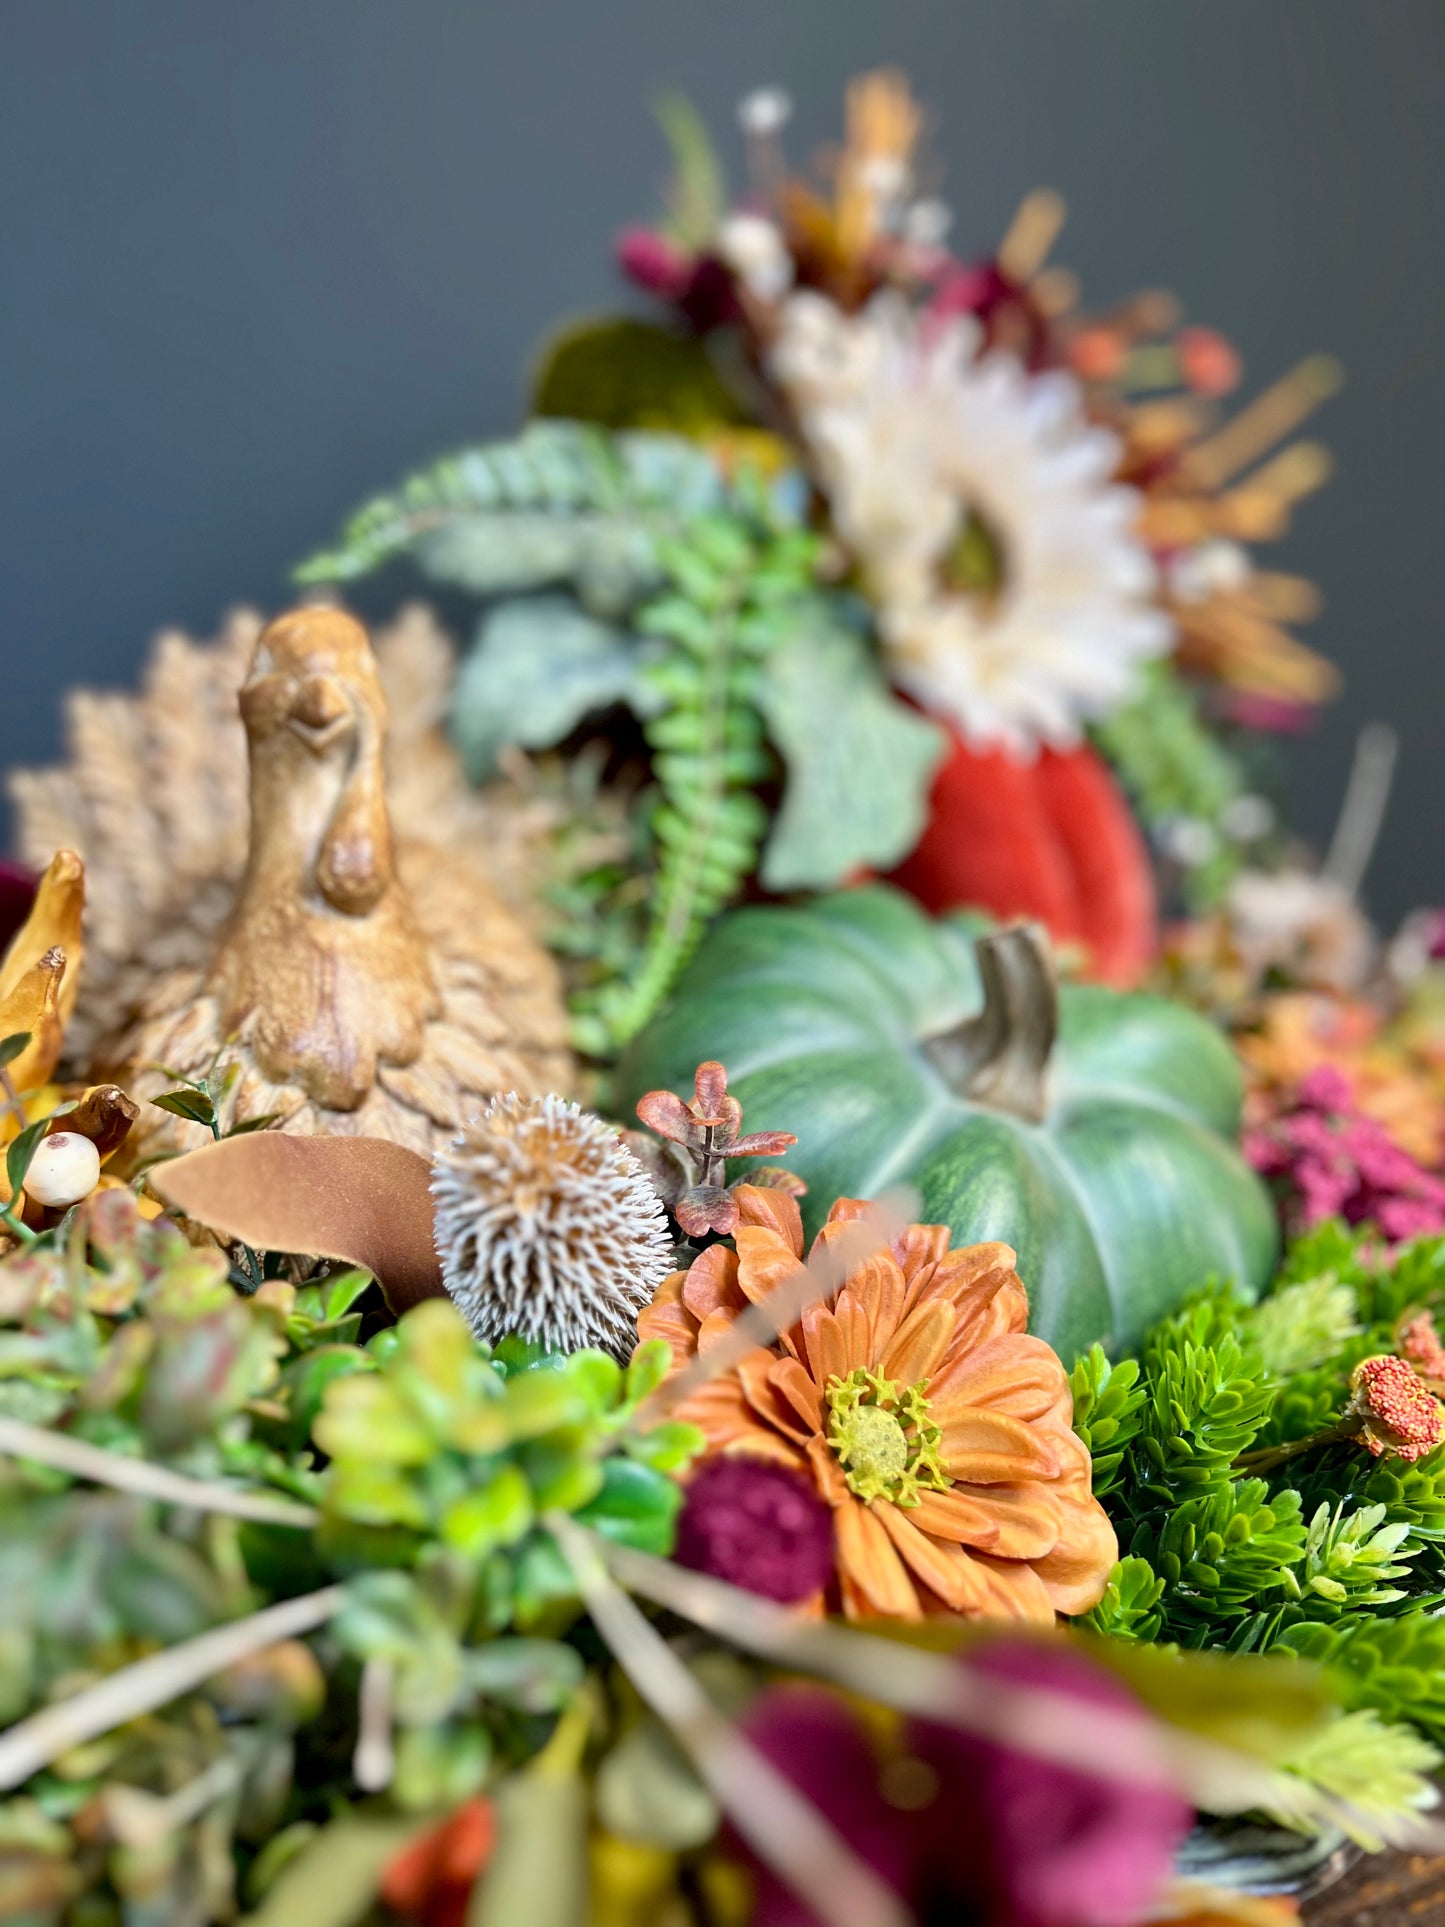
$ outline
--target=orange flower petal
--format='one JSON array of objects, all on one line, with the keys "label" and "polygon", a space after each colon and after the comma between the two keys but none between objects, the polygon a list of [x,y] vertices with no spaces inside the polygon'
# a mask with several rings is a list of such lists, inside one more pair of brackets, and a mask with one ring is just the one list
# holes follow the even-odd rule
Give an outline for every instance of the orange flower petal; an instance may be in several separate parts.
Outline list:
[{"label": "orange flower petal", "polygon": [[690,1268],[683,1274],[682,1301],[700,1323],[717,1309],[741,1310],[746,1302],[738,1286],[738,1262],[735,1254],[722,1244],[707,1247],[695,1260]]},{"label": "orange flower petal", "polygon": [[820,1493],[832,1506],[839,1506],[852,1502],[846,1480],[835,1454],[820,1434],[815,1434],[807,1443],[807,1458]]},{"label": "orange flower petal", "polygon": [[781,1398],[793,1409],[809,1434],[821,1433],[824,1425],[822,1401],[818,1389],[799,1362],[791,1358],[774,1358],[770,1375],[772,1384]]},{"label": "orange flower petal", "polygon": [[983,1609],[989,1596],[988,1584],[961,1547],[942,1545],[918,1529],[903,1509],[885,1502],[872,1509],[875,1516],[910,1569],[940,1599],[955,1612],[973,1612]]},{"label": "orange flower petal", "polygon": [[995,1485],[954,1489],[954,1493],[980,1509],[996,1530],[995,1542],[983,1548],[1001,1558],[1035,1561],[1050,1553],[1061,1540],[1061,1512],[1052,1489],[1038,1482],[1015,1485]]},{"label": "orange flower petal", "polygon": [[726,1456],[755,1458],[778,1464],[796,1472],[806,1472],[805,1457],[776,1432],[759,1428],[740,1435],[723,1448]]},{"label": "orange flower petal", "polygon": [[750,1227],[770,1229],[796,1258],[802,1259],[804,1244],[800,1212],[796,1200],[785,1192],[767,1187],[739,1185],[732,1194],[738,1208],[740,1224]]},{"label": "orange flower petal", "polygon": [[751,1303],[763,1302],[771,1292],[801,1270],[801,1261],[775,1231],[757,1225],[740,1225],[735,1238],[738,1259],[737,1276],[739,1288]]},{"label": "orange flower petal", "polygon": [[1025,1421],[1040,1419],[1063,1402],[1065,1423],[1072,1419],[1072,1400],[1068,1379],[1058,1357],[1044,1341],[1027,1335],[1007,1333],[969,1350],[955,1342],[947,1362],[934,1373],[928,1393],[937,1411],[948,1400],[1003,1412]]},{"label": "orange flower petal", "polygon": [[681,1302],[681,1281],[687,1274],[675,1273],[663,1282],[650,1304],[638,1316],[639,1343],[661,1338],[672,1351],[673,1370],[680,1369],[694,1354],[696,1347],[696,1324]]},{"label": "orange flower petal", "polygon": [[845,1378],[856,1365],[866,1364],[867,1360],[850,1357],[844,1334],[830,1308],[819,1300],[805,1308],[800,1322],[806,1351],[808,1372],[814,1383],[823,1390],[832,1378]]},{"label": "orange flower petal", "polygon": [[739,1361],[736,1372],[748,1402],[760,1420],[802,1445],[816,1428],[799,1418],[789,1401],[785,1399],[775,1384],[773,1374],[779,1362],[773,1350],[760,1348]]},{"label": "orange flower petal", "polygon": [[876,1355],[872,1342],[872,1322],[868,1308],[869,1299],[859,1290],[859,1283],[856,1277],[838,1295],[833,1306],[834,1317],[851,1367],[866,1363]]},{"label": "orange flower petal", "polygon": [[1064,1510],[1059,1541],[1052,1551],[1035,1561],[1033,1568],[1045,1587],[1055,1611],[1073,1615],[1086,1612],[1099,1603],[1120,1552],[1115,1531],[1102,1507],[1091,1500],[1088,1505]]},{"label": "orange flower petal", "polygon": [[940,1539],[965,1544],[978,1549],[993,1550],[998,1540],[1000,1528],[998,1522],[981,1502],[984,1493],[961,1490],[956,1487],[944,1492],[925,1491],[920,1495],[917,1505],[910,1509],[910,1515],[920,1529]]},{"label": "orange flower petal", "polygon": [[878,1368],[883,1376],[905,1385],[913,1385],[928,1379],[945,1357],[955,1329],[956,1314],[952,1305],[941,1299],[926,1300],[908,1315],[881,1356]]},{"label": "orange flower petal", "polygon": [[939,1423],[942,1432],[941,1459],[948,1474],[960,1483],[974,1485],[1013,1484],[1032,1479],[1054,1478],[1060,1470],[1059,1458],[1050,1441],[1024,1422],[1001,1413],[966,1407],[951,1412]]},{"label": "orange flower petal", "polygon": [[899,1241],[898,1256],[905,1283],[911,1287],[926,1271],[930,1272],[948,1252],[950,1234],[947,1226],[931,1225],[913,1225],[908,1227]]},{"label": "orange flower petal", "polygon": [[839,1565],[853,1581],[874,1612],[884,1616],[918,1620],[922,1616],[919,1598],[899,1555],[881,1524],[870,1509],[851,1499],[835,1509],[834,1519]]},{"label": "orange flower petal", "polygon": [[1031,1564],[1001,1560],[985,1554],[975,1554],[974,1561],[988,1588],[989,1600],[987,1611],[993,1616],[1040,1624],[1054,1625],[1055,1610],[1047,1589]]}]

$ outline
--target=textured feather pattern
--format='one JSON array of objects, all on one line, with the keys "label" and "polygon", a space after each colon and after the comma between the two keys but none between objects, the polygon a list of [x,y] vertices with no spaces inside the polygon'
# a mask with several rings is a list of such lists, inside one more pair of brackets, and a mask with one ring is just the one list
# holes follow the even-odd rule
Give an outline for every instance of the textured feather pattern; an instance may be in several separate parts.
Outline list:
[{"label": "textured feather pattern", "polygon": [[[559,975],[531,929],[549,825],[547,807],[508,783],[477,793],[468,786],[442,727],[454,666],[452,647],[425,609],[412,608],[376,640],[376,655],[388,706],[387,791],[400,873],[431,955],[440,1003],[418,1058],[407,1066],[380,1064],[375,1085],[359,1109],[324,1111],[295,1086],[271,1084],[248,1052],[246,1036],[226,1040],[204,982],[246,862],[249,828],[247,743],[236,705],[262,626],[256,615],[239,611],[210,644],[169,632],[158,639],[136,695],[74,691],[66,703],[67,764],[11,777],[21,856],[39,864],[58,846],[80,850],[87,867],[87,957],[80,1001],[67,1036],[67,1060],[81,1074],[117,1074],[138,1097],[154,1096],[169,1083],[155,1064],[198,1078],[230,1041],[242,1070],[225,1108],[225,1121],[276,1111],[294,1131],[382,1135],[431,1153],[494,1092],[567,1089],[572,1071]],[[189,1147],[205,1138],[201,1127],[148,1110],[144,1150]]]}]

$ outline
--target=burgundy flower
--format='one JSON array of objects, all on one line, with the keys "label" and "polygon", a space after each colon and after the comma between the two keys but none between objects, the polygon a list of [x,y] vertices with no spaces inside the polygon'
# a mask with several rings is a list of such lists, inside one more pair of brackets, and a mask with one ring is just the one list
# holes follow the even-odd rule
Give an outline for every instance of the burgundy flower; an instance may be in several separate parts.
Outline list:
[{"label": "burgundy flower", "polygon": [[[870,1745],[862,1722],[821,1689],[784,1687],[768,1691],[751,1709],[746,1725],[753,1742],[817,1805],[863,1859],[902,1894],[920,1920],[968,1920],[982,1927],[1134,1927],[1169,1876],[1175,1850],[1192,1822],[1192,1810],[1175,1792],[1154,1782],[1102,1779],[949,1727],[916,1721],[904,1734],[902,1752],[885,1759]],[[1129,1713],[1135,1703],[1120,1684],[1063,1646],[1002,1640],[973,1656],[971,1664],[1002,1682],[1043,1689],[1116,1713]],[[814,1918],[772,1874],[759,1870],[755,1927],[813,1927]]]},{"label": "burgundy flower", "polygon": [[830,1511],[810,1484],[789,1469],[757,1459],[720,1456],[706,1462],[690,1480],[679,1519],[674,1556],[678,1563],[784,1604],[797,1604],[822,1592],[833,1575],[835,1560]]},{"label": "burgundy flower", "polygon": [[4,951],[25,922],[34,901],[38,880],[35,871],[16,861],[0,858],[0,955]]}]

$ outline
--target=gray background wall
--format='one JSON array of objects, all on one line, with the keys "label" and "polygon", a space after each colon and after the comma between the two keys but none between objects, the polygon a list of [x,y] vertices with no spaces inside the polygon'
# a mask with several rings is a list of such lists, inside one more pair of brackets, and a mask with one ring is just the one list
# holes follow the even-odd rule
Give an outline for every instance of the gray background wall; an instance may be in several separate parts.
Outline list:
[{"label": "gray background wall", "polygon": [[278,603],[288,564],[327,535],[355,500],[447,445],[515,423],[529,346],[550,322],[615,298],[608,243],[619,224],[651,213],[666,167],[647,102],[667,84],[690,92],[735,154],[733,103],[751,85],[776,80],[795,93],[794,155],[835,134],[845,78],[871,63],[903,63],[933,111],[960,243],[987,245],[1029,185],[1058,185],[1074,210],[1059,253],[1100,303],[1143,284],[1165,284],[1241,346],[1251,389],[1317,346],[1346,360],[1350,385],[1320,420],[1341,472],[1276,554],[1325,585],[1328,612],[1313,635],[1345,668],[1349,693],[1290,759],[1299,821],[1327,833],[1358,724],[1378,714],[1400,727],[1404,766],[1369,895],[1382,916],[1445,896],[1439,757],[1445,730],[1445,533],[1440,526],[1445,270],[1439,203],[1445,148],[1445,6],[1434,0],[563,0],[7,0],[0,15],[0,368],[0,767],[56,751],[58,693],[76,679],[129,682],[149,634],[171,620],[204,632],[232,602]]}]

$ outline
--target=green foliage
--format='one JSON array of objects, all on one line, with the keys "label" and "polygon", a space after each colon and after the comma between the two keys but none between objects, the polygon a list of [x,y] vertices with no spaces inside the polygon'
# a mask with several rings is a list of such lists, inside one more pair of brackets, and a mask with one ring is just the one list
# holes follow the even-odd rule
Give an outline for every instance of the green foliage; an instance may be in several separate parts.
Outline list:
[{"label": "green foliage", "polygon": [[[1379,1851],[1401,1837],[1401,1818],[1435,1803],[1431,1777],[1442,1765],[1441,1753],[1410,1726],[1384,1723],[1374,1711],[1363,1708],[1322,1725],[1283,1761],[1283,1770],[1321,1792],[1347,1804],[1353,1816],[1352,1837],[1369,1852]],[[1284,1812],[1278,1817],[1287,1825],[1293,1816]]]},{"label": "green foliage", "polygon": [[786,763],[789,781],[768,841],[760,877],[766,888],[777,891],[836,887],[858,868],[890,869],[912,850],[924,828],[928,789],[946,744],[940,729],[897,700],[879,675],[870,642],[857,622],[844,620],[845,604],[814,596],[764,664],[757,699],[770,738]]},{"label": "green foliage", "polygon": [[1369,1505],[1345,1516],[1342,1500],[1333,1508],[1321,1502],[1309,1525],[1303,1566],[1297,1581],[1305,1590],[1340,1611],[1389,1604],[1406,1597],[1404,1590],[1388,1583],[1409,1575],[1409,1562],[1418,1548],[1404,1547],[1412,1531],[1408,1519],[1385,1523],[1386,1505]]},{"label": "green foliage", "polygon": [[1216,1485],[1228,1475],[1234,1460],[1252,1444],[1276,1397],[1274,1386],[1261,1379],[1260,1368],[1233,1333],[1226,1333],[1214,1344],[1198,1343],[1188,1333],[1188,1321],[1180,1320],[1176,1329],[1156,1329],[1155,1342],[1145,1348],[1149,1391],[1135,1460],[1140,1474],[1163,1502],[1170,1505],[1180,1494]]},{"label": "green foliage", "polygon": [[1140,1362],[1129,1358],[1112,1365],[1102,1347],[1096,1344],[1076,1361],[1071,1374],[1074,1428],[1089,1449],[1093,1463],[1093,1491],[1100,1499],[1119,1487],[1127,1449],[1142,1427],[1146,1390],[1140,1382]]},{"label": "green foliage", "polygon": [[1171,1626],[1190,1643],[1204,1643],[1198,1636],[1201,1625],[1236,1620],[1273,1589],[1292,1588],[1290,1569],[1303,1553],[1306,1536],[1297,1492],[1286,1490],[1271,1501],[1264,1480],[1222,1480],[1137,1528],[1130,1552],[1146,1558],[1164,1581],[1169,1594],[1166,1610]]},{"label": "green foliage", "polygon": [[1357,1292],[1327,1271],[1279,1289],[1258,1305],[1250,1322],[1251,1333],[1266,1370],[1276,1379],[1286,1379],[1298,1373],[1309,1371],[1338,1356],[1347,1341],[1360,1335]]},{"label": "green foliage", "polygon": [[1281,1631],[1277,1646],[1330,1669],[1346,1707],[1370,1707],[1386,1720],[1411,1723],[1435,1740],[1445,1742],[1445,1619],[1420,1612],[1391,1617],[1369,1616],[1343,1618],[1330,1623],[1296,1623]]},{"label": "green foliage", "polygon": [[612,435],[576,422],[533,422],[516,439],[468,449],[410,477],[396,494],[377,498],[351,517],[336,548],[310,558],[295,571],[302,584],[352,581],[403,555],[437,584],[490,596],[568,584],[587,609],[608,619],[628,611],[664,577],[656,544],[682,534],[695,515],[719,509],[726,494],[720,472],[704,451],[678,437],[640,433]]},{"label": "green foliage", "polygon": [[[1445,1594],[1445,1447],[1412,1464],[1341,1441],[1271,1461],[1264,1448],[1304,1440],[1334,1424],[1350,1396],[1350,1372],[1361,1357],[1392,1350],[1401,1315],[1445,1305],[1445,1239],[1424,1240],[1387,1258],[1358,1233],[1330,1223],[1290,1245],[1271,1291],[1255,1306],[1214,1285],[1150,1330],[1122,1400],[1123,1448],[1110,1428],[1115,1385],[1131,1361],[1111,1368],[1098,1350],[1078,1362],[1073,1373],[1077,1429],[1099,1455],[1095,1479],[1127,1551],[1089,1623],[1117,1641],[1161,1640],[1234,1652],[1289,1652],[1327,1665],[1354,1717],[1322,1732],[1300,1751],[1297,1770],[1313,1784],[1361,1806],[1367,1828],[1407,1809],[1437,1757],[1424,1742],[1445,1738],[1445,1620],[1435,1616]],[[1406,1722],[1404,1736],[1382,1722]]]},{"label": "green foliage", "polygon": [[1158,1608],[1167,1583],[1154,1572],[1147,1559],[1130,1554],[1118,1562],[1112,1570],[1101,1601],[1085,1616],[1085,1623],[1095,1630],[1112,1638],[1151,1641],[1158,1637],[1163,1617]]},{"label": "green foliage", "polygon": [[634,636],[589,614],[570,598],[556,594],[504,601],[483,616],[472,648],[461,667],[453,697],[452,734],[473,780],[480,782],[494,776],[499,751],[512,744],[532,751],[562,742],[588,715],[621,703],[643,715],[657,708],[643,674],[649,657]]},{"label": "green foliage", "polygon": [[674,172],[667,195],[665,233],[681,247],[698,251],[713,241],[728,204],[728,191],[723,169],[705,122],[690,101],[682,93],[669,90],[657,99],[654,110],[671,154]]},{"label": "green foliage", "polygon": [[1144,669],[1136,696],[1094,727],[1095,741],[1118,772],[1147,829],[1158,839],[1181,822],[1196,826],[1202,842],[1198,857],[1184,866],[1183,891],[1190,909],[1203,910],[1218,902],[1243,861],[1242,849],[1228,831],[1228,808],[1247,792],[1243,769],[1202,719],[1198,698],[1168,662],[1157,662]]},{"label": "green foliage", "polygon": [[568,327],[545,344],[533,384],[531,411],[536,416],[594,423],[612,429],[636,429],[698,435],[744,422],[746,417],[721,381],[700,338],[631,316],[596,318]]},{"label": "green foliage", "polygon": [[[345,1582],[344,1607],[318,1638],[268,1648],[144,1719],[63,1755],[0,1809],[0,1848],[32,1856],[36,1881],[69,1867],[58,1893],[88,1893],[108,1920],[147,1890],[167,1908],[183,1893],[196,1921],[233,1917],[231,1884],[253,1855],[260,1890],[286,1862],[279,1840],[302,1844],[357,1792],[351,1765],[363,1668],[383,1666],[395,1760],[386,1795],[392,1810],[436,1812],[490,1785],[533,1754],[581,1688],[589,1654],[566,1636],[580,1612],[571,1572],[542,1523],[551,1508],[571,1512],[603,1536],[659,1554],[670,1551],[682,1469],[702,1444],[696,1429],[674,1420],[640,1431],[638,1410],[668,1370],[666,1344],[642,1345],[627,1368],[594,1351],[559,1359],[510,1341],[488,1354],[447,1299],[430,1300],[360,1344],[369,1275],[342,1270],[300,1286],[270,1277],[249,1297],[233,1289],[224,1253],[192,1247],[169,1220],[145,1221],[129,1191],[97,1192],[60,1233],[0,1263],[0,1412],[113,1455],[148,1478],[164,1469],[282,1510],[282,1519],[238,1519],[211,1508],[80,1481],[44,1462],[0,1456],[0,1723],[8,1724],[138,1658],[337,1579]],[[120,1784],[140,1803],[190,1784],[199,1775],[218,1775],[212,1801],[166,1824],[163,1849],[140,1865],[95,1851],[68,1823]]]},{"label": "green foliage", "polygon": [[731,900],[755,865],[768,818],[756,790],[771,768],[758,706],[759,667],[786,637],[811,586],[817,542],[802,531],[769,525],[761,513],[751,523],[740,516],[698,517],[684,542],[662,544],[659,553],[668,578],[668,589],[637,612],[639,633],[664,645],[664,653],[642,672],[659,710],[645,725],[659,797],[651,818],[658,854],[647,939],[636,975],[599,996],[594,1013],[610,1045],[621,1045],[651,1018],[700,940],[708,920]]}]

